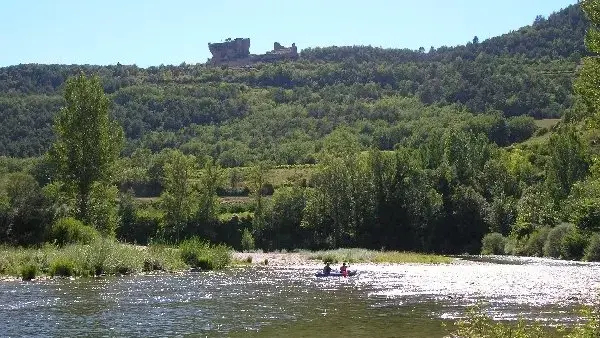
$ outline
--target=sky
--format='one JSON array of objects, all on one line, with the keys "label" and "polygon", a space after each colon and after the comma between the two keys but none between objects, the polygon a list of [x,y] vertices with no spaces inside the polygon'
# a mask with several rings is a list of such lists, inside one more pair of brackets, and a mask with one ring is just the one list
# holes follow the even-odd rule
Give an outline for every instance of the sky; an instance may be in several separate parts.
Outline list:
[{"label": "sky", "polygon": [[406,48],[415,49],[463,44],[478,36],[481,41],[531,24],[537,15],[546,16],[578,1],[575,0],[313,0],[52,0],[0,0],[0,67],[26,63],[61,64],[135,64],[142,67],[186,63],[190,64],[203,63],[211,56],[207,44],[211,42],[221,42],[227,38],[246,37],[251,39],[250,53],[260,54],[272,49],[275,41],[287,46],[295,42],[298,48],[353,45],[368,45],[387,48]]}]

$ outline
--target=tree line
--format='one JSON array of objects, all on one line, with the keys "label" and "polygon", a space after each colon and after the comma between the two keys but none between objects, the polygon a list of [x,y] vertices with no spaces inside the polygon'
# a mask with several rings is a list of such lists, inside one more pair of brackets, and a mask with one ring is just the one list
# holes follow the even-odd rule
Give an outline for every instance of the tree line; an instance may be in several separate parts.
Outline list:
[{"label": "tree line", "polygon": [[[226,80],[250,74],[229,69],[212,69],[199,75],[220,74],[225,80],[216,85],[175,85],[166,83],[131,85],[109,92],[101,76],[89,77],[83,73],[67,79],[60,109],[53,125],[53,143],[42,157],[23,159],[0,157],[0,242],[26,246],[55,240],[59,229],[64,237],[77,240],[77,233],[92,230],[124,241],[140,243],[159,242],[173,243],[196,236],[242,249],[289,250],[346,247],[407,250],[451,254],[488,252],[598,259],[600,251],[597,148],[596,144],[598,59],[585,58],[562,121],[544,121],[545,127],[526,114],[514,116],[501,110],[476,113],[461,103],[424,103],[422,99],[399,94],[394,88],[377,82],[289,87],[285,83],[257,86]],[[166,112],[177,114],[177,100],[161,107],[155,98],[166,93],[189,100],[192,108],[215,97],[214,104],[227,105],[226,112],[239,112],[212,124],[199,123],[145,134],[139,139],[128,139],[129,125],[118,118],[119,105],[135,104],[138,96]],[[275,177],[284,169],[303,169],[301,176],[290,175],[284,180]],[[587,43],[592,52],[598,52],[595,33],[589,33]],[[282,69],[296,64],[265,65],[264,70]],[[595,8],[583,6],[593,20]],[[201,115],[218,120],[219,115]],[[277,81],[288,81],[274,73]],[[534,26],[546,23],[540,18]]]}]

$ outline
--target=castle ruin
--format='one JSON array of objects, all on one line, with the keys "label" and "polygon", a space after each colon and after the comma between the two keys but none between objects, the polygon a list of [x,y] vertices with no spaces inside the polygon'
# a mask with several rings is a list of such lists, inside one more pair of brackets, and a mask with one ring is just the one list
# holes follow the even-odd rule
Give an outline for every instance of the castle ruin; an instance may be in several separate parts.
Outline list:
[{"label": "castle ruin", "polygon": [[250,65],[263,62],[273,62],[285,60],[296,60],[298,57],[297,46],[293,43],[291,47],[286,47],[275,41],[273,50],[264,54],[255,55],[249,53],[250,45],[250,38],[237,38],[235,39],[228,39],[224,42],[216,43],[209,43],[208,46],[213,57],[207,62],[212,65],[221,65],[244,66]]}]

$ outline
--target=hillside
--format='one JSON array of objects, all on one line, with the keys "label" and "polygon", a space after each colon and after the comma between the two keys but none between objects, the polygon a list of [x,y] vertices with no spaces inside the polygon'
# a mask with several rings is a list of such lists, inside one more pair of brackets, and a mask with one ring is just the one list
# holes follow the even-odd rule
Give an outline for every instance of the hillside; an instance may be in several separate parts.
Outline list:
[{"label": "hillside", "polygon": [[[358,136],[363,148],[391,149],[397,144],[419,143],[430,128],[445,128],[451,120],[458,120],[466,126],[477,125],[501,146],[519,140],[528,135],[509,134],[511,117],[525,115],[537,118],[557,118],[572,105],[572,80],[574,71],[584,53],[583,38],[586,24],[578,6],[571,6],[544,19],[538,17],[532,25],[482,42],[474,41],[462,46],[417,51],[359,46],[304,49],[296,62],[260,65],[247,69],[212,68],[202,64],[140,68],[135,66],[45,65],[22,65],[0,68],[0,155],[23,157],[36,156],[45,152],[52,140],[52,118],[62,104],[62,85],[67,77],[80,71],[99,74],[114,103],[113,113],[124,127],[128,141],[126,155],[141,147],[156,151],[167,148],[179,148],[189,154],[214,156],[225,166],[244,165],[256,160],[270,160],[280,164],[313,163],[325,136],[340,125],[346,126]],[[486,112],[487,118],[472,116]]]}]

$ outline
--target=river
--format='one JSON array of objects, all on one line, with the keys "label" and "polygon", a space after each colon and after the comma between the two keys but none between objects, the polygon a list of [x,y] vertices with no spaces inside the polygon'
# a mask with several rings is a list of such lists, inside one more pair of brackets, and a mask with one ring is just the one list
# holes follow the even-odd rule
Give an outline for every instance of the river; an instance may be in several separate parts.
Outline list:
[{"label": "river", "polygon": [[351,267],[359,270],[359,275],[349,278],[315,278],[314,273],[320,266],[306,265],[282,268],[256,266],[204,273],[166,274],[119,277],[44,280],[29,282],[13,281],[0,283],[0,335],[16,337],[25,336],[112,336],[261,337],[443,337],[451,328],[454,320],[462,316],[468,306],[479,303],[488,314],[499,320],[512,320],[519,318],[541,321],[549,325],[568,324],[577,320],[577,308],[595,301],[600,284],[600,265],[533,258],[492,258],[465,257],[449,265],[383,265],[361,264]]}]

